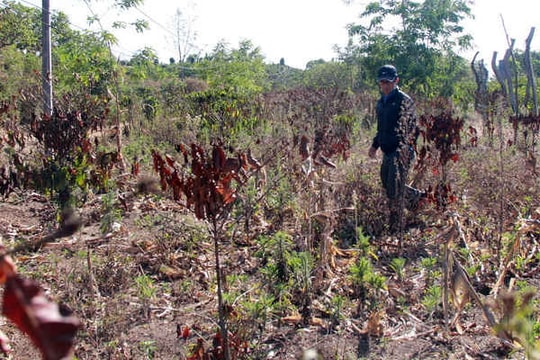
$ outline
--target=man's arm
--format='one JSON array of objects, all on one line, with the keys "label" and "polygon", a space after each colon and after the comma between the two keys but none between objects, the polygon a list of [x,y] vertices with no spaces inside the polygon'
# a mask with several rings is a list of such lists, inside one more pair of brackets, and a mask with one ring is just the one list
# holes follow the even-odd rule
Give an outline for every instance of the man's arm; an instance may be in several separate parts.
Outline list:
[{"label": "man's arm", "polygon": [[378,136],[376,135],[373,140],[368,152],[368,155],[370,158],[374,158],[378,149],[380,146],[378,139]]},{"label": "man's arm", "polygon": [[409,96],[405,95],[401,103],[400,114],[400,147],[409,145],[410,146],[414,146],[416,142],[417,134],[417,121],[415,105],[413,100]]}]

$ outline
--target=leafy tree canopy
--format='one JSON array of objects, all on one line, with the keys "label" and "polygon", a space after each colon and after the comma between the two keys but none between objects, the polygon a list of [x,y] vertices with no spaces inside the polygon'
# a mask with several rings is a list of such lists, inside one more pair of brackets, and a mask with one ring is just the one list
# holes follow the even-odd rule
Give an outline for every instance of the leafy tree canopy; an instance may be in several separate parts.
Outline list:
[{"label": "leafy tree canopy", "polygon": [[314,88],[331,88],[344,90],[353,88],[355,80],[357,77],[357,68],[344,62],[334,62],[336,61],[327,62],[321,60],[317,61],[309,62],[304,73],[304,83],[307,87]]},{"label": "leafy tree canopy", "polygon": [[[42,16],[40,8],[28,7],[17,2],[8,0],[2,0],[0,7],[0,48],[7,46],[14,45],[17,49],[31,53],[39,53],[41,50]],[[68,18],[63,12],[51,14],[51,37],[54,44],[62,42],[71,31]]]},{"label": "leafy tree canopy", "polygon": [[84,32],[72,31],[69,37],[65,37],[62,43],[53,48],[53,65],[55,77],[58,81],[56,87],[56,91],[66,91],[72,88],[81,86],[88,89],[94,94],[106,94],[106,90],[113,78],[116,61],[109,51],[107,33],[102,33]]},{"label": "leafy tree canopy", "polygon": [[[144,0],[115,0],[113,1],[109,0],[107,1],[111,1],[114,5],[122,10],[128,10],[128,9],[142,5],[144,2]],[[84,0],[84,1],[89,3],[93,1],[91,0]],[[94,0],[96,2],[103,1],[105,0]]]},{"label": "leafy tree canopy", "polygon": [[264,61],[264,57],[261,53],[260,48],[254,46],[252,42],[248,40],[243,40],[239,45],[238,49],[229,49],[226,43],[222,42],[216,45],[213,52],[197,63],[197,69],[201,78],[207,82],[210,86],[224,89],[238,93],[252,94],[253,93],[259,93],[268,87],[268,83]]},{"label": "leafy tree canopy", "polygon": [[[433,78],[437,78],[442,74],[448,74],[453,77],[451,73],[457,69],[449,67],[441,67],[441,60],[446,57],[452,58],[457,56],[453,49],[469,47],[472,39],[470,35],[463,33],[464,29],[460,24],[464,18],[472,16],[467,0],[435,0],[413,1],[382,0],[368,4],[365,10],[359,17],[369,20],[367,24],[350,25],[349,30],[350,37],[358,39],[358,49],[356,53],[362,56],[362,61],[367,72],[368,79],[374,80],[377,67],[384,63],[394,63],[398,68],[404,82],[429,96],[435,96],[441,93],[442,87],[433,82]],[[450,66],[456,60],[442,61]]]}]

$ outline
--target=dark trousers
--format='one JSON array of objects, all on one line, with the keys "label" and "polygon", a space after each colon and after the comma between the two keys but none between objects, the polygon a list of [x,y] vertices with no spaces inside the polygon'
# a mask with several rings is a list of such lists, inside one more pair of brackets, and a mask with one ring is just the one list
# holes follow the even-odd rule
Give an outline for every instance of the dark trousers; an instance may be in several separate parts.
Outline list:
[{"label": "dark trousers", "polygon": [[[391,213],[397,213],[420,196],[420,191],[406,184],[408,172],[411,161],[406,162],[400,161],[399,153],[396,151],[388,154],[384,153],[380,172],[383,188],[385,189],[388,200]],[[409,157],[412,161],[414,153],[412,149]]]}]

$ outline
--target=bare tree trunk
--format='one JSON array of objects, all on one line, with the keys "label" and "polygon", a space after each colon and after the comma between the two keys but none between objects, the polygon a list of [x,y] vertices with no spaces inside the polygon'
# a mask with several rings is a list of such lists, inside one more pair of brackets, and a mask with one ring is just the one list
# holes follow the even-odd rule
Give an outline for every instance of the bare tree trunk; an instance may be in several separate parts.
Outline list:
[{"label": "bare tree trunk", "polygon": [[474,57],[471,63],[471,68],[475,77],[477,88],[475,94],[475,110],[482,115],[483,120],[485,122],[487,118],[488,108],[488,85],[487,87],[489,76],[488,71],[486,68],[483,60],[476,62],[476,58],[478,55],[478,51]]},{"label": "bare tree trunk", "polygon": [[508,100],[512,107],[513,112],[517,115],[517,101],[515,97],[514,91],[514,85],[512,79],[512,71],[509,60],[511,56],[513,50],[514,40],[512,40],[511,46],[507,50],[503,59],[498,62],[498,65],[496,64],[497,52],[494,52],[492,58],[491,65],[497,80],[500,84],[503,96]]},{"label": "bare tree trunk", "polygon": [[[518,81],[516,65],[516,61],[514,55],[513,50],[515,43],[515,39],[510,39],[505,25],[503,17],[501,13],[501,19],[502,23],[505,33],[508,45],[509,46],[507,50],[503,59],[503,71],[505,72],[504,76],[507,83],[507,87],[509,98],[510,103],[512,107],[514,113],[517,117],[519,115],[518,92]],[[515,86],[512,82],[512,74],[515,78]],[[513,66],[510,65],[510,58],[512,58],[512,62]]]},{"label": "bare tree trunk", "polygon": [[506,85],[507,93],[509,102],[515,115],[518,115],[519,111],[518,106],[517,97],[515,92],[517,88],[517,84],[518,83],[514,84],[513,77],[516,72],[515,67],[511,64],[510,60],[512,57],[515,41],[513,38],[510,46],[507,50],[504,57],[500,63],[499,67]]},{"label": "bare tree trunk", "polygon": [[[115,100],[116,111],[115,118],[116,136],[117,158],[118,164],[123,172],[126,168],[125,158],[123,158],[122,151],[122,135],[120,115],[121,110],[119,102],[120,94],[120,90],[118,77],[117,70],[115,70],[114,75],[116,95],[114,96]],[[109,52],[110,50],[112,55],[112,52],[109,46]]]},{"label": "bare tree trunk", "polygon": [[532,41],[535,31],[535,27],[532,27],[528,36],[526,40],[526,49],[524,55],[524,68],[526,73],[527,79],[527,85],[526,89],[527,91],[525,103],[527,106],[530,94],[532,94],[534,114],[534,116],[538,116],[538,99],[537,92],[536,79],[531,59],[530,49],[530,45]]},{"label": "bare tree trunk", "polygon": [[504,79],[503,75],[499,69],[499,68],[497,64],[497,58],[498,52],[493,52],[491,63],[492,69],[498,82],[501,87],[501,91],[504,97],[506,98],[507,96],[507,92],[506,83]]},{"label": "bare tree trunk", "polygon": [[228,317],[223,299],[223,291],[224,275],[221,270],[219,244],[222,231],[222,225],[218,223],[215,215],[212,219],[212,233],[214,244],[215,267],[217,283],[218,306],[219,322],[220,330],[223,343],[223,355],[225,360],[230,360],[231,358],[228,336],[228,328],[227,317]]},{"label": "bare tree trunk", "polygon": [[[538,117],[538,99],[537,92],[536,79],[533,68],[532,63],[530,51],[530,44],[533,38],[535,30],[535,27],[532,27],[528,36],[526,40],[526,49],[524,55],[524,68],[527,78],[525,105],[528,106],[531,94],[532,94],[533,106],[533,112],[534,116]],[[530,154],[533,154],[535,150],[534,149],[536,142],[536,132],[532,130],[532,141],[531,150]]]}]

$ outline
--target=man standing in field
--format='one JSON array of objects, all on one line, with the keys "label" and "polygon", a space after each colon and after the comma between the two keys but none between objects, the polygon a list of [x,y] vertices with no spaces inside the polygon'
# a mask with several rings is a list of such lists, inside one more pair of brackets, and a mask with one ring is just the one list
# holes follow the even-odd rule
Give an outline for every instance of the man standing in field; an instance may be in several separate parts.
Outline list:
[{"label": "man standing in field", "polygon": [[405,93],[398,88],[399,77],[396,68],[392,65],[385,65],[379,68],[377,75],[381,96],[377,103],[376,109],[377,117],[377,131],[369,151],[369,157],[375,158],[377,150],[382,149],[383,157],[380,173],[382,184],[387,196],[390,215],[389,220],[389,228],[393,232],[403,229],[403,209],[415,210],[421,198],[425,197],[425,193],[411,187],[406,184],[409,167],[414,157],[414,148],[418,132],[414,101]]}]

